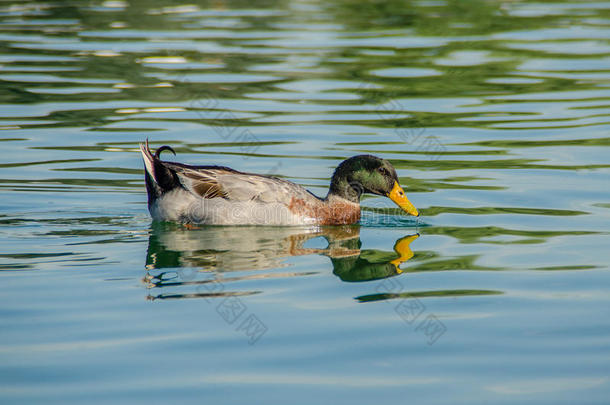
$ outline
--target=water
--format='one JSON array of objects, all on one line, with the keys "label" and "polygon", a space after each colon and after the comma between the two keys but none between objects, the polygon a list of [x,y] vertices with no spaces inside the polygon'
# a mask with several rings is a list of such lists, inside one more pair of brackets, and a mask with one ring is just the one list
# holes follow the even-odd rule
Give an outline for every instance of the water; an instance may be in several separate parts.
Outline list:
[{"label": "water", "polygon": [[[381,399],[394,402],[451,403],[606,403],[610,394],[609,252],[610,181],[608,105],[610,101],[610,9],[606,2],[478,2],[438,1],[367,3],[337,2],[247,2],[183,4],[168,1],[44,2],[3,2],[0,13],[0,122],[2,154],[0,160],[0,293],[0,397],[3,403],[161,402],[196,403],[369,403]],[[423,221],[402,216],[387,198],[367,197],[360,226],[329,228],[206,228],[189,230],[173,224],[152,224],[147,213],[141,160],[136,147],[147,137],[153,146],[172,145],[183,163],[227,165],[245,171],[278,174],[324,196],[332,170],[344,157],[367,152],[391,159]]]}]

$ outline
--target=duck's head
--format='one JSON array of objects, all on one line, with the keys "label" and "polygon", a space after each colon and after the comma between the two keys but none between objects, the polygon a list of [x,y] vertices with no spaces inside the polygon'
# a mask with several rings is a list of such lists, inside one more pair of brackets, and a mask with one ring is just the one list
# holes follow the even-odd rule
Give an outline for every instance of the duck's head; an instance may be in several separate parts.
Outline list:
[{"label": "duck's head", "polygon": [[369,193],[388,197],[407,213],[414,216],[419,216],[418,211],[407,198],[403,189],[401,188],[396,171],[388,161],[371,155],[359,155],[350,158],[342,162],[336,169],[332,177],[330,186],[329,195],[335,195],[346,199],[350,201],[358,203],[362,193]]}]

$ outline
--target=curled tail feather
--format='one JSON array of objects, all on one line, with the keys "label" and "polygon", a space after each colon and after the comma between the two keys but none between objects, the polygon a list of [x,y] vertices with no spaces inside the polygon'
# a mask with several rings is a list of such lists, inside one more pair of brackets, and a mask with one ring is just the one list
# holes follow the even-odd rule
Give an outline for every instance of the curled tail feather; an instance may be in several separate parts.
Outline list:
[{"label": "curled tail feather", "polygon": [[157,149],[155,154],[153,155],[149,147],[148,138],[145,143],[141,143],[140,147],[145,167],[145,178],[148,197],[148,204],[149,208],[161,195],[181,185],[175,172],[166,166],[160,159],[161,152],[165,150],[169,150],[175,155],[175,151],[169,146],[162,146]]}]

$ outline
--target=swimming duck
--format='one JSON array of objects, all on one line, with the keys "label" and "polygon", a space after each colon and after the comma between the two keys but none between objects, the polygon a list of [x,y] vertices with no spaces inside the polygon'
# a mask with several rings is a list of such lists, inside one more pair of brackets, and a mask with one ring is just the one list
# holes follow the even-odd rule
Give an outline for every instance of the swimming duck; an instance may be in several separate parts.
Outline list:
[{"label": "swimming duck", "polygon": [[388,161],[371,155],[360,155],[349,158],[340,163],[333,174],[328,195],[324,198],[319,198],[300,185],[271,176],[240,172],[224,166],[194,166],[160,160],[161,151],[169,150],[175,155],[175,151],[169,146],[160,146],[153,155],[147,142],[140,145],[145,167],[145,179],[148,196],[148,208],[153,219],[190,224],[229,225],[335,225],[356,223],[360,218],[360,196],[365,193],[387,196],[409,215],[419,216],[418,211],[407,198],[399,183],[396,171]]}]

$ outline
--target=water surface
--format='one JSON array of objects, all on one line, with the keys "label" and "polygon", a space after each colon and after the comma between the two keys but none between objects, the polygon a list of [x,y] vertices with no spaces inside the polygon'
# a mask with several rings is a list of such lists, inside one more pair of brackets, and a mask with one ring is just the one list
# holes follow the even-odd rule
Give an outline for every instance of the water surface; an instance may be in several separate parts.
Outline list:
[{"label": "water surface", "polygon": [[[606,2],[524,2],[440,1],[357,3],[338,0],[329,2],[221,2],[180,4],[172,1],[41,2],[4,2],[0,8],[0,277],[3,306],[0,312],[0,398],[7,403],[157,402],[202,403],[370,403],[381,399],[394,402],[452,403],[606,403],[610,394],[609,251],[610,200],[609,121],[610,87],[610,9]],[[138,143],[148,138],[153,146],[172,145],[179,161],[196,164],[222,164],[239,170],[279,175],[324,196],[334,167],[346,157],[366,152],[389,158],[422,218],[419,222],[405,216],[385,198],[365,197],[360,225],[324,228],[206,227],[191,230],[178,225],[152,223],[148,215]]]}]

